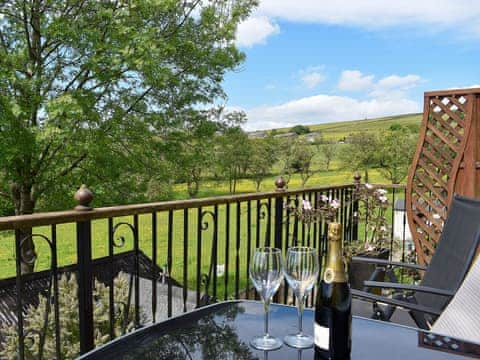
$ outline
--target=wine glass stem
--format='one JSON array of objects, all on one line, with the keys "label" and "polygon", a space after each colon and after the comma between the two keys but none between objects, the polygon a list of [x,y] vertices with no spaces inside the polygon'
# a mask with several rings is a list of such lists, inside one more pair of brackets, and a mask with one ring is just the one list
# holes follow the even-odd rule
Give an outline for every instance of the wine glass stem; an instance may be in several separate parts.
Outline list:
[{"label": "wine glass stem", "polygon": [[267,337],[269,336],[268,332],[269,326],[269,311],[270,299],[266,299],[264,302],[265,316],[265,320],[264,324],[265,328],[264,329],[265,337]]},{"label": "wine glass stem", "polygon": [[302,335],[303,333],[303,315],[305,300],[305,296],[302,294],[297,297],[298,303],[298,321],[299,335]]}]

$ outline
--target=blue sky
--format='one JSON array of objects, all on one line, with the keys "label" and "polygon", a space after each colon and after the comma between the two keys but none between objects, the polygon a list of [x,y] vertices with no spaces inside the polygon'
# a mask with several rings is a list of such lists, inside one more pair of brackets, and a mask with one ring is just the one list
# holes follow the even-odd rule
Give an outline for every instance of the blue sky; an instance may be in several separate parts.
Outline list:
[{"label": "blue sky", "polygon": [[245,127],[249,130],[335,121],[359,119],[421,111],[424,91],[458,87],[467,87],[480,85],[480,0],[406,0],[393,4],[389,1],[373,0],[338,0],[334,2],[307,0],[261,0],[259,9],[238,28],[237,45],[247,54],[247,61],[235,72],[228,74],[225,80],[225,88],[229,97],[227,107],[245,110],[249,119]]}]

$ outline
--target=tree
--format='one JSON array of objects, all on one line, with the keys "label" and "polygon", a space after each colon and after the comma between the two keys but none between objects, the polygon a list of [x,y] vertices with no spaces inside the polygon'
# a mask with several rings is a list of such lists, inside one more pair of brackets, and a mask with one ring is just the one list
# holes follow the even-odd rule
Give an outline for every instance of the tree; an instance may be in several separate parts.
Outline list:
[{"label": "tree", "polygon": [[310,144],[304,139],[297,139],[292,142],[290,148],[286,154],[284,165],[284,172],[288,181],[293,173],[299,173],[300,175],[302,184],[301,185],[303,189],[307,182],[316,171],[313,169],[313,165],[312,160],[316,153],[316,147]]},{"label": "tree", "polygon": [[306,134],[311,132],[310,128],[306,126],[302,125],[297,125],[293,127],[292,127],[291,131],[297,134],[297,135],[301,135]]},{"label": "tree", "polygon": [[380,151],[378,135],[370,132],[358,132],[350,136],[348,143],[342,150],[339,155],[344,166],[353,170],[363,170],[365,175],[364,178],[366,183],[368,181],[368,169],[379,165],[379,153]]},{"label": "tree", "polygon": [[240,124],[245,122],[247,116],[242,112],[232,112],[226,115],[227,121],[230,125],[225,127],[217,138],[216,155],[216,161],[220,171],[229,182],[229,189],[230,193],[235,193],[237,182],[240,177],[245,176],[248,168],[251,154],[251,145],[248,139],[248,135],[241,129]]},{"label": "tree", "polygon": [[260,191],[260,187],[263,180],[268,176],[273,165],[278,159],[278,151],[276,139],[269,135],[266,139],[256,139],[250,140],[251,146],[251,155],[249,161],[249,169],[250,175],[256,186],[256,192]]},{"label": "tree", "polygon": [[[17,215],[33,213],[41,198],[60,193],[67,177],[74,178],[77,185],[84,181],[85,174],[100,175],[99,183],[113,191],[117,191],[108,181],[119,172],[127,176],[139,166],[153,170],[152,162],[163,155],[149,156],[150,147],[156,148],[154,140],[160,139],[173,128],[181,128],[185,121],[182,115],[225,95],[220,84],[226,71],[236,68],[245,57],[234,45],[236,25],[247,17],[256,4],[255,0],[195,0],[190,2],[161,0],[116,1],[19,0],[0,3],[0,154],[0,177],[0,195],[12,201]],[[32,241],[26,241],[22,250],[26,260],[34,258]],[[124,174],[106,161],[107,156],[126,170]],[[99,168],[97,158],[104,160],[110,166]],[[158,149],[169,149],[159,142]]]},{"label": "tree", "polygon": [[323,156],[323,158],[326,168],[327,172],[329,170],[331,163],[336,156],[337,154],[337,144],[333,141],[323,141],[319,146],[319,148]]},{"label": "tree", "polygon": [[407,175],[415,150],[418,139],[418,134],[414,134],[404,127],[400,127],[392,131],[386,131],[381,133],[379,141],[380,166],[380,170],[383,175],[393,183],[397,184],[404,180]]},{"label": "tree", "polygon": [[203,174],[214,164],[213,158],[216,132],[221,128],[221,122],[212,120],[208,112],[196,113],[196,120],[191,122],[185,129],[172,133],[169,137],[169,142],[175,147],[174,151],[168,151],[169,159],[172,164],[178,182],[186,183],[189,196],[192,198],[198,194]]}]

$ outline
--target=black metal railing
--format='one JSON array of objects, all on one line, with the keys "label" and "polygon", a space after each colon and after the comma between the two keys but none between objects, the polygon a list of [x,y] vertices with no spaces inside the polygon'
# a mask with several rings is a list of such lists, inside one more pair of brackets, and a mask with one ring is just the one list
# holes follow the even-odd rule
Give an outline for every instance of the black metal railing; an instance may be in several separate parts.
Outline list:
[{"label": "black metal railing", "polygon": [[[276,246],[285,253],[288,247],[299,244],[317,247],[322,261],[327,249],[325,222],[317,222],[306,224],[288,213],[285,203],[301,204],[301,199],[307,199],[316,207],[320,194],[335,198],[346,204],[337,215],[337,220],[343,224],[344,238],[348,243],[358,241],[366,220],[357,215],[359,210],[354,194],[361,180],[357,177],[353,184],[297,190],[285,190],[283,181],[277,181],[275,191],[271,192],[91,209],[92,197],[84,187],[77,194],[78,205],[75,210],[0,218],[0,241],[4,243],[2,249],[12,246],[14,263],[6,261],[3,268],[8,275],[10,265],[14,265],[15,276],[0,281],[0,321],[16,328],[18,356],[22,360],[34,353],[34,358],[60,358],[66,344],[60,319],[63,310],[58,299],[62,297],[59,281],[61,273],[77,277],[78,294],[67,294],[78,299],[80,354],[100,345],[95,337],[95,315],[99,304],[108,304],[108,341],[131,328],[137,328],[212,302],[234,298],[252,298],[256,295],[249,284],[248,269],[253,251],[258,246]],[[36,272],[27,274],[22,271],[22,246],[31,239],[36,247]],[[27,313],[39,303],[39,296],[45,296],[47,305],[43,311],[43,324],[33,331]],[[128,296],[120,302],[115,295],[115,280],[120,272],[127,274],[129,281]],[[96,279],[108,287],[108,300],[102,303],[95,289]],[[287,303],[292,300],[286,283],[276,296],[275,301]],[[405,196],[404,186],[392,186],[391,191],[392,203]],[[53,341],[53,353],[47,356],[44,352],[45,341]],[[125,316],[120,331],[115,326],[119,312]],[[391,218],[393,238],[397,213],[392,208]],[[401,241],[403,245],[402,260],[406,250],[404,230]],[[0,339],[4,344],[8,340],[5,333],[0,333]],[[313,295],[306,304],[313,305]],[[407,222],[403,214],[403,226]],[[399,256],[392,251],[390,256]],[[134,327],[127,326],[130,321]]]}]

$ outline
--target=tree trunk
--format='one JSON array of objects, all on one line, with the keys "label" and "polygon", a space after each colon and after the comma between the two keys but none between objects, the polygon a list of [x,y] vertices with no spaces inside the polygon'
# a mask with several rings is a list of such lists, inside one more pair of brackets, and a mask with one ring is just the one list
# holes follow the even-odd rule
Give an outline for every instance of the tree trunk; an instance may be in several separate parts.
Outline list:
[{"label": "tree trunk", "polygon": [[194,198],[197,196],[199,189],[199,181],[194,180],[190,180],[188,181],[187,182],[187,188],[190,198]]},{"label": "tree trunk", "polygon": [[301,179],[302,183],[301,185],[303,190],[305,188],[306,184],[312,175],[313,174],[308,171],[305,172],[301,174]]},{"label": "tree trunk", "polygon": [[[33,272],[35,263],[37,256],[35,252],[35,246],[32,237],[32,228],[20,229],[16,234],[16,241],[20,241],[21,249],[20,247],[21,273],[29,273]],[[33,185],[24,184],[19,186],[15,183],[12,187],[12,198],[14,203],[16,215],[25,215],[34,213],[35,203],[32,195]]]}]

